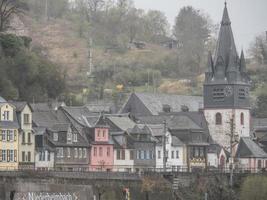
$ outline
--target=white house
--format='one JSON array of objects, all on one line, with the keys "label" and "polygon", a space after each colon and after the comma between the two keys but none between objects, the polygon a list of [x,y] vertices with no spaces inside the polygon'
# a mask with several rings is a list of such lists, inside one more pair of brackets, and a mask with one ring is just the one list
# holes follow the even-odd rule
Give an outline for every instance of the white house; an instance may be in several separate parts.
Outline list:
[{"label": "white house", "polygon": [[[166,153],[167,159],[166,166],[167,170],[177,170],[183,168],[181,167],[186,167],[186,158],[184,148],[185,150],[185,146],[178,137],[174,136],[172,136],[170,132],[167,131],[165,137],[166,135]],[[155,160],[156,158],[156,169],[159,170],[163,169],[163,145],[164,141],[163,140],[164,130],[163,125],[148,125],[152,131],[153,136],[157,139],[156,147],[155,152],[156,150],[155,156],[156,154]]]}]

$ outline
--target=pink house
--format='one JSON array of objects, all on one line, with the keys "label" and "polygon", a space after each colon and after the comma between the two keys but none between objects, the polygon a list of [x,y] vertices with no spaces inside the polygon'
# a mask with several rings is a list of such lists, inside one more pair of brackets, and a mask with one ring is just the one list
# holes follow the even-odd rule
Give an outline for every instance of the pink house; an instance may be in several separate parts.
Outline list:
[{"label": "pink house", "polygon": [[93,143],[92,141],[91,146],[90,167],[89,165],[90,170],[95,171],[111,171],[113,167],[113,157],[114,159],[113,152],[113,143],[111,138],[109,134],[109,127],[105,126],[96,126],[93,130]]}]

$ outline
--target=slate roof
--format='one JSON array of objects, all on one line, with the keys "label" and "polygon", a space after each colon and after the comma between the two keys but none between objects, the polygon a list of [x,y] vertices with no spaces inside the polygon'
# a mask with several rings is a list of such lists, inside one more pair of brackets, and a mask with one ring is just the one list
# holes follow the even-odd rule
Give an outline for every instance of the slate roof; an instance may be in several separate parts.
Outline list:
[{"label": "slate roof", "polygon": [[57,110],[59,107],[64,106],[65,106],[65,103],[63,102],[49,102],[51,103],[45,102],[47,103],[31,103],[30,105],[34,112],[35,111],[44,111]]},{"label": "slate roof", "polygon": [[250,138],[246,137],[242,137],[240,140],[240,142],[236,153],[236,157],[241,158],[267,158],[267,154],[253,141]]},{"label": "slate roof", "polygon": [[254,130],[264,130],[266,129],[267,131],[267,118],[252,118],[252,126]]},{"label": "slate roof", "polygon": [[116,126],[123,131],[127,131],[126,130],[134,128],[134,127],[136,124],[126,115],[115,115],[111,116],[107,116],[105,117],[109,120]]},{"label": "slate roof", "polygon": [[163,136],[164,134],[164,125],[162,124],[147,124],[147,125],[151,130],[152,136],[156,137]]},{"label": "slate roof", "polygon": [[40,127],[52,128],[54,124],[59,123],[60,123],[56,115],[56,112],[51,110],[49,111],[37,111],[32,113],[33,117],[32,119],[35,126]]},{"label": "slate roof", "polygon": [[[16,107],[16,111],[19,112],[20,112],[24,109],[27,104],[28,106],[28,103],[24,101],[10,101],[9,103]],[[31,106],[29,104],[30,109],[32,110]]]},{"label": "slate roof", "polygon": [[98,120],[100,116],[100,113],[93,113],[89,111],[87,107],[69,107],[65,106],[60,108],[61,109],[69,115],[69,117],[73,118],[74,120],[83,126],[88,127],[93,127],[96,123]]},{"label": "slate roof", "polygon": [[51,130],[55,132],[67,132],[69,130],[70,126],[70,124],[68,123],[62,123],[64,124],[58,123],[60,124],[55,124],[51,127],[50,131]]},{"label": "slate roof", "polygon": [[0,96],[0,103],[6,103],[7,102],[4,98]]},{"label": "slate roof", "polygon": [[92,102],[88,104],[86,104],[86,106],[90,112],[103,113],[107,113],[112,114],[116,112],[115,104],[112,102],[99,101],[95,102]]},{"label": "slate roof", "polygon": [[175,129],[179,130],[186,129],[184,130],[190,129],[194,130],[192,129],[198,130],[203,129],[208,132],[208,130],[207,123],[203,114],[198,112],[179,112],[177,113],[163,114],[155,116],[141,116],[136,119],[141,123],[150,124],[157,124],[161,126],[163,126],[164,121],[165,119],[167,123],[167,127],[170,129]]},{"label": "slate roof", "polygon": [[218,155],[219,155],[222,148],[219,144],[210,144],[207,150],[207,153],[214,153]]},{"label": "slate roof", "polygon": [[[163,112],[163,107],[167,105],[170,106],[172,112],[177,112],[181,111],[181,107],[183,106],[187,106],[188,107],[190,111],[197,111],[201,108],[203,107],[203,97],[199,96],[190,96],[176,95],[157,93],[134,93],[129,97],[128,101],[130,100],[133,95],[135,95],[144,105],[150,112],[151,115],[157,115],[161,112]],[[123,108],[125,107],[128,102],[126,102],[124,106],[122,108],[120,112],[123,112]]]},{"label": "slate roof", "polygon": [[172,136],[172,146],[182,146],[185,144],[176,136]]}]

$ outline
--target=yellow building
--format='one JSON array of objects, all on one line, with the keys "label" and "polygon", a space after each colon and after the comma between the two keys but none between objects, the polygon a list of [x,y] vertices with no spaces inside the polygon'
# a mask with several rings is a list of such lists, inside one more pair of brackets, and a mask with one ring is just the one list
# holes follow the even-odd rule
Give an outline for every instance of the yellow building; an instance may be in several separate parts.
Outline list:
[{"label": "yellow building", "polygon": [[30,106],[27,102],[11,102],[11,104],[15,106],[16,110],[17,117],[19,124],[20,128],[18,136],[19,144],[18,154],[19,162],[19,168],[22,169],[34,169],[35,165],[35,138],[34,133],[32,129],[32,110]]},{"label": "yellow building", "polygon": [[14,106],[10,104],[5,100],[1,97],[0,98],[0,170],[14,170],[18,169],[19,158],[18,153],[18,134],[19,126]]}]

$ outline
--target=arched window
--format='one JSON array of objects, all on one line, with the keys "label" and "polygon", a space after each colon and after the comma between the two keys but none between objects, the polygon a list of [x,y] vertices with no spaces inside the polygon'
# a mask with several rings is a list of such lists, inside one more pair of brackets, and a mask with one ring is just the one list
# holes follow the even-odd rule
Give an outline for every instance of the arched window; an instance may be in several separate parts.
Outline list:
[{"label": "arched window", "polygon": [[222,123],[222,117],[221,113],[216,113],[216,125],[221,125]]},{"label": "arched window", "polygon": [[241,113],[240,116],[240,124],[243,125],[244,125],[244,113]]}]

